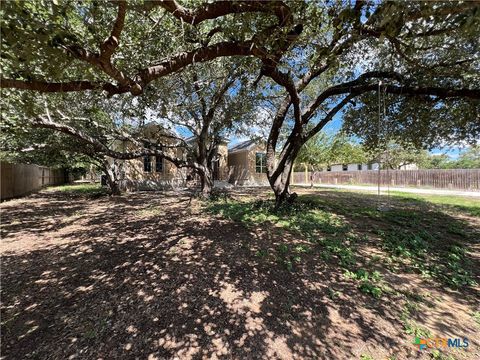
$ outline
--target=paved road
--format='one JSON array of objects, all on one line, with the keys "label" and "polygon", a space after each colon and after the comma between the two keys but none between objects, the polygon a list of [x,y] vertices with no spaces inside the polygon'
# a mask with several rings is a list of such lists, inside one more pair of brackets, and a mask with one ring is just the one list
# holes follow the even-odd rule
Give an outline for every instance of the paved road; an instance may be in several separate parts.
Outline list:
[{"label": "paved road", "polygon": [[[480,198],[480,191],[464,191],[452,190],[432,189],[414,188],[392,187],[389,188],[385,187],[381,187],[381,192],[386,193],[388,190],[409,193],[421,194],[440,195],[452,195],[457,196],[476,197]],[[318,184],[313,187],[330,188],[334,188],[350,190],[373,191],[378,191],[378,186],[366,186],[344,185],[320,185]]]}]

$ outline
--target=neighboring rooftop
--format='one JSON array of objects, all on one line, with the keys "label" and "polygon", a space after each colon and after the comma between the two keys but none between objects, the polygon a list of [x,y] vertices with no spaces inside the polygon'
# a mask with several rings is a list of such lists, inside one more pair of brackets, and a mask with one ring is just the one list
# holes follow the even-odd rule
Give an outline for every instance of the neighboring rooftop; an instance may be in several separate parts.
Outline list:
[{"label": "neighboring rooftop", "polygon": [[[187,137],[184,139],[187,143],[189,143],[193,142],[196,138],[196,136],[194,135]],[[228,143],[230,139],[223,137],[221,139],[222,142]]]},{"label": "neighboring rooftop", "polygon": [[250,139],[236,144],[229,148],[229,153],[246,150],[248,150],[254,147],[257,143],[255,140],[252,140]]}]

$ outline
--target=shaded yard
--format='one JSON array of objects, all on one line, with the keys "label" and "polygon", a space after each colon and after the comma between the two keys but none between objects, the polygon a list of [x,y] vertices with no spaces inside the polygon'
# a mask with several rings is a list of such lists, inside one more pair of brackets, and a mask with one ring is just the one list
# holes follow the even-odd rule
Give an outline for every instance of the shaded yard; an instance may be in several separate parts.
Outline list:
[{"label": "shaded yard", "polygon": [[[65,187],[45,191],[29,197],[2,203],[2,356],[6,359],[83,359],[246,358],[397,359],[476,359],[480,357],[480,330],[479,287],[480,257],[478,204],[459,201],[449,205],[428,202],[419,197],[392,197],[390,211],[376,211],[378,197],[372,195],[328,190],[303,190],[295,209],[271,213],[271,195],[264,189],[238,191],[208,203],[190,199],[187,193],[135,193],[112,199],[87,187],[75,192]],[[418,351],[412,343],[416,337],[469,338],[469,348],[444,351],[426,350]]]}]

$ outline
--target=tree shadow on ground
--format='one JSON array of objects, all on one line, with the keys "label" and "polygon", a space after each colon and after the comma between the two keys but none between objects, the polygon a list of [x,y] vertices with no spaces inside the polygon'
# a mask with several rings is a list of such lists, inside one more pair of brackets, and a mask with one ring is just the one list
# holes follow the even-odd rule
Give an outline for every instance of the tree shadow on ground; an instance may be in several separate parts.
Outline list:
[{"label": "tree shadow on ground", "polygon": [[[403,342],[402,325],[398,317],[400,305],[372,298],[359,292],[355,285],[345,279],[341,269],[312,254],[290,271],[281,262],[258,256],[258,248],[273,252],[284,241],[302,241],[282,232],[271,231],[267,228],[248,228],[240,224],[202,213],[185,195],[173,194],[138,193],[119,198],[69,202],[56,193],[41,193],[31,202],[8,205],[8,222],[22,221],[25,225],[36,224],[31,228],[12,227],[7,223],[9,242],[22,241],[22,237],[34,236],[42,246],[32,246],[26,242],[21,249],[6,243],[2,258],[2,354],[7,359],[32,358],[203,358],[227,357],[234,358],[313,358],[336,359],[356,358],[376,347],[387,354],[389,350],[408,358],[412,350]],[[68,216],[74,212],[84,214],[62,227],[49,227],[52,219]]]},{"label": "tree shadow on ground", "polygon": [[366,244],[380,248],[396,260],[408,260],[402,270],[412,270],[420,273],[456,290],[468,291],[472,294],[478,296],[478,281],[474,280],[480,278],[480,233],[479,229],[480,217],[471,216],[467,210],[473,210],[454,206],[437,205],[421,199],[399,198],[360,193],[329,191],[316,192],[304,191],[301,200],[313,203],[319,208],[341,216],[351,227],[354,231],[368,235]]}]

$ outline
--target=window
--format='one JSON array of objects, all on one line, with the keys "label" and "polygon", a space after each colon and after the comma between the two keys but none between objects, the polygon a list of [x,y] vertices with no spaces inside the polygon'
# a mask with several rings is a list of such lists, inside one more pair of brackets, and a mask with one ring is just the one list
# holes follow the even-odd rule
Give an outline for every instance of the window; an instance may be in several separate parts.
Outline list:
[{"label": "window", "polygon": [[368,164],[367,166],[367,170],[372,170],[372,164]]},{"label": "window", "polygon": [[[163,171],[163,166],[164,162],[162,157],[156,156],[155,159],[155,171],[159,173],[162,173]],[[156,150],[161,151],[163,150],[163,147],[160,145],[155,145]]]},{"label": "window", "polygon": [[264,153],[256,153],[255,162],[256,160],[256,173],[266,173],[266,154]]},{"label": "window", "polygon": [[147,155],[145,155],[143,159],[144,171],[145,172],[150,172],[152,171],[151,166],[151,157]]},{"label": "window", "polygon": [[360,164],[357,165],[357,170],[361,171],[362,169],[362,165]]},{"label": "window", "polygon": [[163,158],[156,156],[155,159],[155,171],[160,173],[163,172]]},{"label": "window", "polygon": [[348,165],[347,164],[343,164],[342,166],[342,170],[345,171],[349,170],[348,169]]}]

